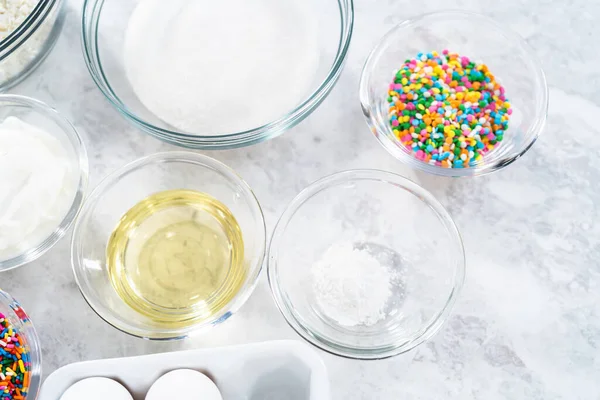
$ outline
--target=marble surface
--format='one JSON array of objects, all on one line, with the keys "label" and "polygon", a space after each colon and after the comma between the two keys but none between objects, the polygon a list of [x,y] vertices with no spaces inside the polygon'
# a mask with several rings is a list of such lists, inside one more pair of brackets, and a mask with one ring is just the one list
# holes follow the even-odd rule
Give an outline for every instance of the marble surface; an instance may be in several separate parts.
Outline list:
[{"label": "marble surface", "polygon": [[[464,237],[468,263],[465,287],[449,322],[434,339],[412,352],[386,361],[356,362],[322,354],[330,371],[334,399],[463,399],[600,400],[600,226],[598,213],[600,168],[600,126],[596,119],[600,112],[600,53],[593,51],[600,38],[595,22],[600,13],[599,2],[535,0],[469,0],[416,2],[405,0],[356,0],[356,30],[349,58],[338,85],[322,106],[300,125],[278,138],[249,148],[209,153],[237,170],[251,184],[263,206],[270,230],[287,203],[305,186],[321,176],[349,168],[382,168],[414,178],[434,193],[450,211]],[[422,175],[404,168],[378,145],[365,125],[357,99],[358,80],[365,57],[382,34],[405,17],[448,7],[484,12],[513,28],[525,37],[543,63],[549,81],[551,101],[545,133],[526,156],[501,172],[473,180],[444,179]],[[156,343],[129,337],[108,326],[91,311],[79,293],[71,273],[68,238],[63,240],[41,259],[25,267],[2,274],[2,287],[19,299],[38,327],[44,352],[44,376],[61,366],[76,361],[296,337],[274,306],[264,275],[254,295],[236,316],[209,334],[176,343]],[[81,0],[70,0],[66,25],[54,52],[32,76],[10,92],[34,96],[53,105],[73,121],[84,137],[89,150],[92,187],[106,174],[129,161],[157,151],[175,149],[132,128],[105,100],[88,75],[81,55],[79,33]]]}]

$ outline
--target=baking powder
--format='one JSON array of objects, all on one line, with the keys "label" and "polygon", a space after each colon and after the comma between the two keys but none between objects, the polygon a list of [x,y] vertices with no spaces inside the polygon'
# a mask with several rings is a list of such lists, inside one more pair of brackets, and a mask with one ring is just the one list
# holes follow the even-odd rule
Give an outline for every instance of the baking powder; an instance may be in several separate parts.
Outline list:
[{"label": "baking powder", "polygon": [[391,293],[393,274],[387,266],[381,264],[374,256],[364,249],[360,250],[355,248],[351,242],[343,242],[332,245],[312,267],[313,287],[317,302],[323,313],[341,325],[348,326],[364,325],[371,326],[386,317],[385,308]]}]

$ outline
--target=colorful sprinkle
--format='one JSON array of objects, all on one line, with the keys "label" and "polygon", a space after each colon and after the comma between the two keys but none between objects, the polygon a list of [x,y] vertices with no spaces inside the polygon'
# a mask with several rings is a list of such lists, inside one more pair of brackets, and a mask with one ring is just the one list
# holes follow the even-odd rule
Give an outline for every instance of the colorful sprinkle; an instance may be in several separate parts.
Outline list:
[{"label": "colorful sprinkle", "polygon": [[[26,344],[16,328],[12,326],[6,317],[0,312],[0,400],[22,400],[26,398],[29,386],[29,377],[30,363],[28,350]],[[22,311],[16,306],[15,311],[19,317]]]},{"label": "colorful sprinkle", "polygon": [[505,95],[505,91],[485,64],[476,63],[463,56],[444,50],[441,55],[435,51],[428,53],[419,53],[416,58],[405,61],[401,68],[397,71],[388,91],[389,117],[392,130],[397,138],[419,159],[430,164],[446,168],[460,168],[476,166],[484,156],[503,140],[512,111],[511,106]]}]

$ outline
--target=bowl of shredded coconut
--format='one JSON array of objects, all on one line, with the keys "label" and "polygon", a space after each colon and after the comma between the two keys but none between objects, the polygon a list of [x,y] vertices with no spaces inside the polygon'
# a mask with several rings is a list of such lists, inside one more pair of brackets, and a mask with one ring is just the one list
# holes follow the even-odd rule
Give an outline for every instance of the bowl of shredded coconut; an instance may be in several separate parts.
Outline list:
[{"label": "bowl of shredded coconut", "polygon": [[335,355],[358,359],[381,359],[409,351],[436,334],[450,314],[464,281],[465,257],[461,237],[450,215],[430,193],[410,180],[392,173],[373,170],[356,170],[342,172],[319,180],[305,189],[291,202],[275,227],[268,255],[268,279],[277,306],[291,327],[310,343]]},{"label": "bowl of shredded coconut", "polygon": [[63,0],[0,0],[0,92],[4,91],[18,83],[30,74],[44,59],[48,55],[60,33],[64,20],[64,13]]},{"label": "bowl of shredded coconut", "polygon": [[353,29],[353,0],[174,0],[167,3],[160,0],[84,0],[82,34],[85,61],[95,83],[114,107],[131,122],[148,133],[162,140],[187,148],[219,149],[246,146],[274,137],[300,122],[318,106],[334,86],[341,72],[347,53]]},{"label": "bowl of shredded coconut", "polygon": [[88,174],[88,159],[81,139],[74,127],[54,109],[34,99],[15,95],[0,95],[0,271],[12,269],[37,259],[61,239],[77,215],[81,207]]}]

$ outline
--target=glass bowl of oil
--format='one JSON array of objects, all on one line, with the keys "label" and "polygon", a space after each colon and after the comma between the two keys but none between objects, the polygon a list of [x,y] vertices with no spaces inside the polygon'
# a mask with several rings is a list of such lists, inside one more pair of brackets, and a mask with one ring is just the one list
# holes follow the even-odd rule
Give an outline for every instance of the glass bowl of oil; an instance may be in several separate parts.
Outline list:
[{"label": "glass bowl of oil", "polygon": [[117,329],[135,336],[150,339],[180,339],[226,320],[246,301],[255,287],[265,254],[266,232],[263,214],[257,199],[243,179],[225,165],[209,157],[189,152],[169,152],[155,154],[130,163],[105,178],[86,200],[74,229],[72,239],[72,265],[76,281],[86,301],[100,317]]}]

